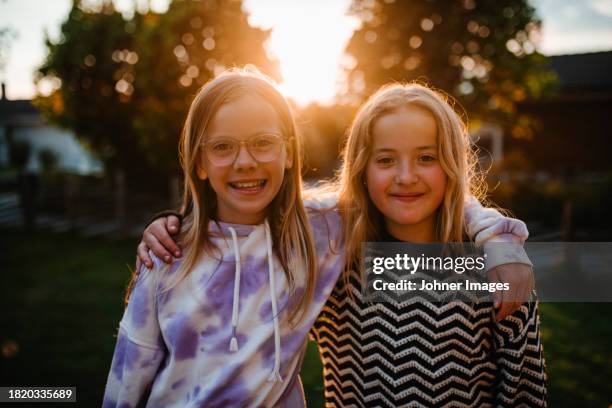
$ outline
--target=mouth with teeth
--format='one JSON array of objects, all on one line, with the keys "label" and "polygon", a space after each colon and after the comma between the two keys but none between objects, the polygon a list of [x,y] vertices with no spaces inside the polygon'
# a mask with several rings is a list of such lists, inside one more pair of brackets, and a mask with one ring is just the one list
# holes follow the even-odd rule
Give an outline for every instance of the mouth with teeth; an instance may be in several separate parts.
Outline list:
[{"label": "mouth with teeth", "polygon": [[233,189],[243,193],[257,193],[261,191],[265,186],[268,180],[263,179],[261,180],[255,180],[243,181],[229,182],[228,185]]}]

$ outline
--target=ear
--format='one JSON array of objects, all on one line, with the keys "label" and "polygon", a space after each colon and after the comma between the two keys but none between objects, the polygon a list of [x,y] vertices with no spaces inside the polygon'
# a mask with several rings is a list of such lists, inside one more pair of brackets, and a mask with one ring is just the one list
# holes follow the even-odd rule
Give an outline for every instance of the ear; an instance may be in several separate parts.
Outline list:
[{"label": "ear", "polygon": [[286,153],[285,168],[287,170],[291,169],[293,166],[293,146],[289,144],[286,143],[285,146]]},{"label": "ear", "polygon": [[196,167],[196,172],[198,176],[198,178],[202,180],[206,180],[207,178],[207,173],[205,169],[199,164],[197,164]]}]

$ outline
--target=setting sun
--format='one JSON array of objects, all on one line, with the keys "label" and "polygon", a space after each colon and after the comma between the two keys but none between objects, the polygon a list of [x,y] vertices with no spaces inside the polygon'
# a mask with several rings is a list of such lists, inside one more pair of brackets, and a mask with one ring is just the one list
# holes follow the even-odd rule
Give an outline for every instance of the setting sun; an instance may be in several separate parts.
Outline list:
[{"label": "setting sun", "polygon": [[259,0],[246,0],[244,6],[249,15],[249,22],[264,29],[272,29],[267,49],[279,60],[283,79],[280,86],[284,93],[302,106],[312,102],[317,102],[321,104],[331,104],[337,89],[336,86],[339,75],[340,63],[345,47],[353,32],[359,25],[358,19],[346,14],[351,0],[328,2],[314,2]]}]

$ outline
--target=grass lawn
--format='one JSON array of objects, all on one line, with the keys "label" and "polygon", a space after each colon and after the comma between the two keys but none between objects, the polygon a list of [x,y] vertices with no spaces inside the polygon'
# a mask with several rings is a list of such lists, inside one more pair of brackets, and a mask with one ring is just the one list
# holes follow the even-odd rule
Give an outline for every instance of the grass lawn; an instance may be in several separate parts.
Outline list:
[{"label": "grass lawn", "polygon": [[[0,316],[0,385],[65,385],[76,386],[79,406],[99,406],[115,342],[114,334],[123,309],[122,295],[130,274],[128,268],[133,262],[136,242],[132,240],[118,241],[79,238],[68,234],[54,235],[43,232],[28,235],[18,230],[0,230],[0,251],[3,261],[0,302],[3,312]],[[608,407],[612,402],[612,353],[609,340],[612,336],[612,303],[606,304],[543,304],[541,310],[545,352],[549,376],[549,406],[554,407]],[[310,344],[302,375],[310,407],[321,407],[323,402],[322,393],[321,367],[315,345]]]}]

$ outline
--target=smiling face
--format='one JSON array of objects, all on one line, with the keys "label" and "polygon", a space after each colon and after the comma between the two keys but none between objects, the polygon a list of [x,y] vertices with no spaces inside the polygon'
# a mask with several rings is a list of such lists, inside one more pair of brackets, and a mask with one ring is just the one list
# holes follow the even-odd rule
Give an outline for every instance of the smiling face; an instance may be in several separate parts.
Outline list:
[{"label": "smiling face", "polygon": [[410,105],[392,111],[377,119],[372,129],[372,150],[366,171],[366,182],[369,195],[373,203],[384,216],[387,229],[394,237],[406,241],[418,242],[433,241],[435,236],[435,219],[437,210],[443,202],[447,181],[447,177],[442,168],[439,160],[436,122],[432,114],[426,109],[414,105]]},{"label": "smiling face", "polygon": [[[291,168],[293,163],[285,142],[276,160],[263,163],[255,161],[243,142],[233,163],[223,166],[215,165],[206,159],[203,147],[201,162],[197,169],[200,180],[208,179],[217,197],[217,217],[219,221],[242,224],[260,224],[265,218],[267,208],[279,192],[284,178],[285,170]],[[272,106],[261,97],[254,95],[244,95],[221,106],[214,115],[206,130],[205,142],[231,137],[238,141],[245,141],[254,136],[270,134],[282,135],[281,122],[279,116]]]}]

